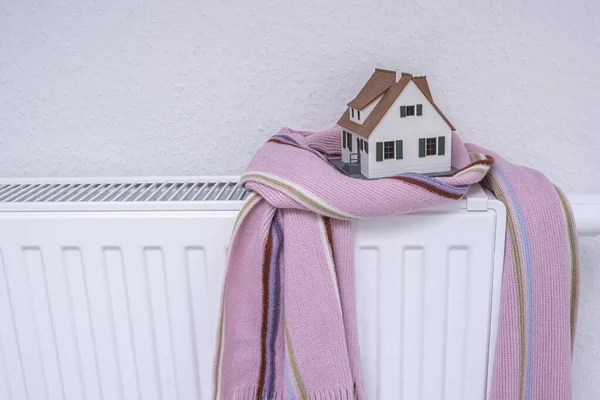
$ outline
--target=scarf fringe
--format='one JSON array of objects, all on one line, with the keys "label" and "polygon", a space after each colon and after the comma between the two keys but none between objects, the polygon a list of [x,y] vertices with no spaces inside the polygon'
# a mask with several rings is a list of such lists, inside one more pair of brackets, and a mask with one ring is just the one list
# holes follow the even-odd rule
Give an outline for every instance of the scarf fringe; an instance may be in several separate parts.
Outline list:
[{"label": "scarf fringe", "polygon": [[[308,393],[306,398],[302,399],[298,396],[298,400],[364,400],[361,384],[357,383],[352,387],[348,387],[324,389]],[[277,390],[269,393],[265,390],[261,397],[257,396],[257,386],[249,387],[239,388],[222,398],[225,400],[289,400],[290,398],[285,390]]]}]

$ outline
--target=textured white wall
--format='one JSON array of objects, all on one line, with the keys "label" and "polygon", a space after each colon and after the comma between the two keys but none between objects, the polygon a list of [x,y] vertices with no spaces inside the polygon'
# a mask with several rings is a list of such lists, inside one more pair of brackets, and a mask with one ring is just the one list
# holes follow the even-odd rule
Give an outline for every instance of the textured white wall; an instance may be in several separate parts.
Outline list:
[{"label": "textured white wall", "polygon": [[[196,174],[240,173],[260,144],[282,126],[316,130],[333,124],[376,66],[428,75],[436,101],[466,140],[490,147],[510,159],[540,169],[568,192],[599,192],[600,111],[600,2],[594,0],[466,1],[443,0],[403,1],[358,0],[262,1],[223,0],[219,2],[184,0],[146,2],[139,0],[0,0],[0,176]],[[575,399],[600,399],[600,295],[600,243],[588,241],[583,244],[586,260],[582,273],[582,306],[575,358]]]},{"label": "textured white wall", "polygon": [[223,0],[218,2],[183,0],[149,2],[138,0],[0,0],[0,176],[174,174],[240,173],[260,144],[282,126],[317,130],[333,124],[376,66],[403,69],[428,76],[437,102],[466,140],[486,145],[513,160],[540,169],[568,191],[597,191],[599,159],[600,95],[600,2],[593,0],[520,0],[459,2],[451,0],[396,1],[338,0],[255,1]]}]

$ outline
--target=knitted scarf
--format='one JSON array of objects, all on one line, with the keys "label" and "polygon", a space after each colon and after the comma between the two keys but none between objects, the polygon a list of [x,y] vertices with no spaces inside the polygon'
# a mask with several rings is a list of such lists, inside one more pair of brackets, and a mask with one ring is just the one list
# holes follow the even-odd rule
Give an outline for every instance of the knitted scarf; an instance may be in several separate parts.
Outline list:
[{"label": "knitted scarf", "polygon": [[243,186],[251,192],[239,213],[232,236],[224,285],[216,349],[214,384],[214,399],[364,399],[356,328],[351,220],[409,213],[463,197],[471,184],[480,182],[488,188],[506,205],[508,216],[499,323],[492,383],[492,399],[568,399],[571,395],[571,361],[578,291],[578,250],[572,213],[564,195],[539,172],[513,164],[477,146],[464,144],[455,133],[452,139],[452,164],[459,169],[450,176],[434,178],[411,173],[375,180],[354,179],[341,174],[325,158],[340,154],[340,128],[336,127],[326,131],[314,133],[283,129],[257,152],[242,179]]}]

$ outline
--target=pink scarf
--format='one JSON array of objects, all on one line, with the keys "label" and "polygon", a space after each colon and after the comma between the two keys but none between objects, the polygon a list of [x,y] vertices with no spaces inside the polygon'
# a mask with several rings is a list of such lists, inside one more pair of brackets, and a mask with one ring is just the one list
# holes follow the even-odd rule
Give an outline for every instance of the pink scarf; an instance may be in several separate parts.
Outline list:
[{"label": "pink scarf", "polygon": [[316,133],[301,132],[283,129],[256,153],[241,181],[251,193],[240,212],[233,232],[224,286],[215,364],[214,399],[364,399],[356,328],[351,220],[409,213],[463,197],[471,184],[482,182],[507,206],[508,217],[499,327],[492,385],[492,399],[568,399],[571,395],[571,358],[578,290],[578,261],[577,244],[572,214],[564,195],[537,171],[512,164],[488,151],[473,145],[465,145],[456,134],[452,139],[452,164],[460,170],[448,177],[432,178],[417,174],[406,174],[370,181],[346,177],[329,164],[324,157],[340,154],[340,128]]}]

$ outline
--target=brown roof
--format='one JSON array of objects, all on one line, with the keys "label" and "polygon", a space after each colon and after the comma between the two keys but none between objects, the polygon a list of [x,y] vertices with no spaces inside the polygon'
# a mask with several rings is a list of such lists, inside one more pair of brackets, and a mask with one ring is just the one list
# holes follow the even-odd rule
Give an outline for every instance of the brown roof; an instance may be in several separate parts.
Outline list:
[{"label": "brown roof", "polygon": [[428,84],[426,77],[427,76],[415,76],[414,78],[413,76],[413,81],[428,99],[431,103],[433,100]]},{"label": "brown roof", "polygon": [[[338,122],[339,125],[356,133],[366,138],[370,137],[369,136],[397,98],[409,82],[412,80],[452,130],[456,130],[453,126],[434,102],[425,76],[414,77],[408,73],[402,73],[401,79],[395,83],[395,71],[376,69],[372,76],[359,93],[347,106],[360,109],[363,108],[383,93],[383,96],[364,122],[360,124],[351,121],[348,108],[344,113]],[[390,78],[394,81],[385,89],[381,90]]]},{"label": "brown roof", "polygon": [[374,73],[354,99],[348,103],[348,106],[360,110],[364,108],[383,93],[388,90],[391,85],[395,83],[395,79],[396,75],[395,71],[376,69]]},{"label": "brown roof", "polygon": [[418,77],[413,77],[413,81],[419,89],[420,89],[430,102],[431,104],[449,126],[452,130],[456,130],[447,118],[435,103],[431,94],[428,84],[426,76],[416,76]]}]

